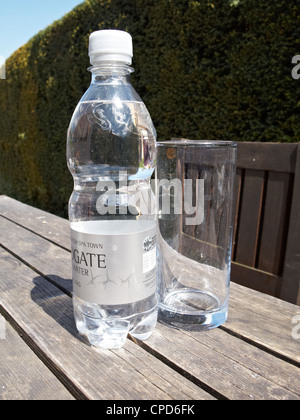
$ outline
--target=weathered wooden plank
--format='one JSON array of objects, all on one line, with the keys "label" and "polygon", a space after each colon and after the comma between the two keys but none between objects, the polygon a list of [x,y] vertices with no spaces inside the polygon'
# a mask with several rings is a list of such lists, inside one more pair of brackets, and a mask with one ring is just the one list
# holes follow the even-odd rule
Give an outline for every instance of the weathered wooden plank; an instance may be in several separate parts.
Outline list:
[{"label": "weathered wooden plank", "polygon": [[193,238],[183,233],[182,238],[182,254],[195,261],[200,262],[208,261],[215,262],[217,265],[220,260],[220,252],[223,252],[223,249],[217,246],[211,244],[207,242],[199,240],[198,238]]},{"label": "weathered wooden plank", "polygon": [[0,341],[1,356],[0,361],[0,371],[1,375],[0,384],[0,400],[38,400],[42,401],[47,400],[74,400],[74,398],[54,375],[32,351],[7,321],[6,326],[6,333],[5,338]]},{"label": "weathered wooden plank", "polygon": [[297,161],[294,184],[292,206],[291,211],[289,232],[287,245],[282,287],[281,298],[293,303],[300,305],[300,231],[300,144],[298,144]]},{"label": "weathered wooden plank", "polygon": [[166,365],[128,340],[124,349],[112,351],[98,350],[92,347],[78,335],[73,318],[72,300],[60,290],[40,276],[4,250],[0,248],[0,271],[1,275],[0,288],[0,305],[7,315],[14,320],[31,341],[35,349],[61,377],[64,383],[68,382],[70,388],[74,389],[74,393],[81,394],[90,399],[129,400],[152,399],[156,400],[183,399],[212,399],[212,397],[197,386],[174,371]]},{"label": "weathered wooden plank", "polygon": [[185,228],[182,237],[182,253],[190,258],[200,261],[215,261],[217,265],[223,257],[224,253],[227,253],[227,244],[229,224],[228,218],[232,215],[228,207],[228,203],[225,203],[221,196],[220,191],[228,191],[228,177],[225,173],[221,183],[219,176],[217,176],[215,168],[212,168],[211,164],[212,159],[210,159],[210,166],[201,163],[201,165],[187,165],[187,178],[204,180],[204,222],[199,225]]},{"label": "weathered wooden plank", "polygon": [[282,172],[287,173],[295,173],[297,148],[297,144],[279,143],[270,143],[248,142],[238,142],[238,168],[266,171]]},{"label": "weathered wooden plank", "polygon": [[300,307],[262,293],[232,283],[231,288],[229,321],[225,324],[225,328],[236,335],[250,341],[260,347],[267,349],[272,353],[277,354],[286,359],[300,366],[300,340],[293,336],[293,331],[296,326],[292,321],[300,318]]},{"label": "weathered wooden plank", "polygon": [[[273,143],[251,142],[238,142],[238,168],[249,169],[261,171],[269,171],[291,173],[295,173],[297,148],[297,144],[285,143]],[[172,139],[173,140],[180,140],[181,139]]]},{"label": "weathered wooden plank", "polygon": [[[198,165],[194,164],[186,164],[185,167],[185,177],[182,181],[184,184],[185,179],[189,180],[193,180],[192,191],[192,196],[194,200],[194,204],[193,202],[194,207],[196,206],[195,201],[196,203],[196,182],[199,178],[199,163]],[[183,233],[194,238],[196,226],[195,225],[189,226],[185,223],[186,219],[191,217],[190,213],[189,215],[185,213],[184,204],[183,207]]]},{"label": "weathered wooden plank", "polygon": [[199,169],[198,179],[204,180],[204,214],[205,222],[200,225],[196,227],[194,236],[201,241],[216,246],[218,245],[218,239],[220,232],[220,222],[222,217],[223,207],[221,201],[221,199],[219,204],[214,198],[215,194],[218,194],[218,187],[220,190],[221,186],[219,185],[220,181],[215,174],[215,169],[211,167],[211,161],[209,165],[204,165],[203,163]]},{"label": "weathered wooden plank", "polygon": [[153,352],[159,357],[168,358],[169,362],[191,375],[201,383],[206,384],[228,399],[257,400],[265,399],[267,400],[300,399],[300,369],[264,352],[239,339],[228,334],[220,329],[207,332],[186,332],[169,328],[160,324],[157,329],[147,342],[140,344],[145,348]]},{"label": "weathered wooden plank", "polygon": [[40,237],[28,230],[0,216],[0,245],[10,250],[21,259],[31,266],[37,269],[42,269],[45,276],[64,290],[65,291],[72,292],[71,261],[71,253]]},{"label": "weathered wooden plank", "polygon": [[235,179],[234,189],[233,210],[233,240],[232,253],[232,257],[233,261],[235,259],[236,247],[238,229],[239,221],[240,207],[242,191],[243,178],[243,174],[241,169],[237,169],[237,171]]},{"label": "weathered wooden plank", "polygon": [[0,196],[0,215],[1,215],[31,230],[61,246],[70,248],[70,238],[69,231],[70,229],[68,221],[46,212],[27,205],[6,196]]},{"label": "weathered wooden plank", "polygon": [[281,278],[275,275],[265,272],[261,271],[257,269],[245,266],[235,262],[233,262],[232,265],[231,280],[236,283],[243,286],[252,288],[258,291],[269,295],[278,297],[278,292],[280,289],[281,282]]},{"label": "weathered wooden plank", "polygon": [[260,224],[262,212],[265,177],[264,172],[260,171],[246,170],[241,208],[238,237],[237,239],[236,262],[246,265],[250,267],[255,267],[258,245]]},{"label": "weathered wooden plank", "polygon": [[291,176],[288,174],[269,172],[264,212],[265,216],[264,218],[260,245],[258,263],[258,269],[280,276],[282,272],[284,262],[287,236],[289,218],[291,185]]}]

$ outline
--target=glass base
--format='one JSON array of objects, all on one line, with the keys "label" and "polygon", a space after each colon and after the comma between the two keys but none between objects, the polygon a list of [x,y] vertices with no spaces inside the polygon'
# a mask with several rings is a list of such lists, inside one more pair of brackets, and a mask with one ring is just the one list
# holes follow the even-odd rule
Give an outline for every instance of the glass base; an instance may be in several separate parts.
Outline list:
[{"label": "glass base", "polygon": [[172,292],[166,297],[164,302],[159,304],[159,318],[160,322],[174,327],[191,331],[203,331],[218,328],[226,322],[228,318],[228,304],[221,306],[218,299],[215,295],[205,292],[193,289],[185,289]]}]

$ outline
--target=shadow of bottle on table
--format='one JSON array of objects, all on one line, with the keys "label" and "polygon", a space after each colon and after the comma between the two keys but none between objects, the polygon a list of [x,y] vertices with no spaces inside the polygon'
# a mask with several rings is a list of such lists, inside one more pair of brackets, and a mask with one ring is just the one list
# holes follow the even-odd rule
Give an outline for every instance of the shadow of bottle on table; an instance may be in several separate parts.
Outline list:
[{"label": "shadow of bottle on table", "polygon": [[[73,307],[71,295],[72,284],[72,280],[59,278],[58,276],[48,275],[46,277],[52,281],[55,279],[55,283],[61,285],[63,284],[69,286],[65,289],[60,289],[45,278],[41,276],[38,276],[33,279],[34,287],[31,292],[32,301],[42,308],[47,315],[51,317],[54,321],[62,327],[69,333],[78,340],[88,345],[87,341],[78,333],[75,323],[73,311]],[[46,324],[44,328],[47,328]]]}]

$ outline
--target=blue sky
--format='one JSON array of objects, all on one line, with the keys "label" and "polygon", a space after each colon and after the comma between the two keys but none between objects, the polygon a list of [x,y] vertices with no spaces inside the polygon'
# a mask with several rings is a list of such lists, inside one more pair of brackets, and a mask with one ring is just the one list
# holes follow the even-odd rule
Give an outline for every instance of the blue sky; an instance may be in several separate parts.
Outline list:
[{"label": "blue sky", "polygon": [[54,21],[61,18],[65,14],[71,10],[77,5],[83,2],[83,0],[0,0],[0,55],[6,59],[17,49],[28,41],[29,39]]}]

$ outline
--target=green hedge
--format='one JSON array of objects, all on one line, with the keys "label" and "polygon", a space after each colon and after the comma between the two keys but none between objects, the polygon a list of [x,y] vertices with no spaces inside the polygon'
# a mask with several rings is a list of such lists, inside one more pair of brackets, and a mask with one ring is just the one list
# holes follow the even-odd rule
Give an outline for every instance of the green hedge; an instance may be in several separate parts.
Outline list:
[{"label": "green hedge", "polygon": [[299,0],[207,0],[203,1],[175,0],[87,0],[64,17],[35,36],[30,42],[13,54],[7,63],[7,81],[0,80],[0,194],[6,194],[57,214],[66,215],[67,203],[72,190],[72,179],[66,167],[65,154],[66,133],[74,108],[89,84],[90,76],[86,69],[89,65],[87,53],[89,34],[96,29],[113,28],[127,30],[133,35],[135,50],[133,83],[145,102],[153,118],[160,140],[174,137],[224,139],[247,141],[268,141],[295,142],[300,140],[300,113],[299,82],[291,78],[292,57],[300,53]]}]

